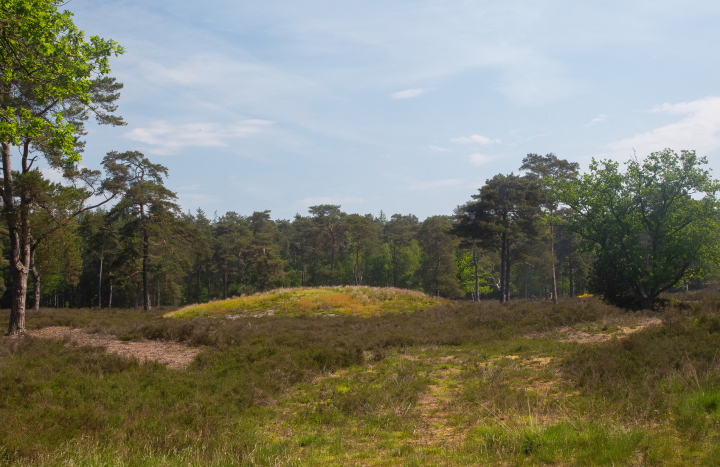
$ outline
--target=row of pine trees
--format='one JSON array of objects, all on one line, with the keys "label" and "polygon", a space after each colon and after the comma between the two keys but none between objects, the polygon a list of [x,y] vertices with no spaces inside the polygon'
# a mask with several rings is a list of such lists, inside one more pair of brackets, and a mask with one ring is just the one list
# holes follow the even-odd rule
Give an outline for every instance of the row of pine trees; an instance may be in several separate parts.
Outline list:
[{"label": "row of pine trees", "polygon": [[[168,169],[150,162],[138,152],[121,154],[124,163],[133,168],[134,180],[114,207],[89,211],[66,221],[61,229],[51,229],[34,250],[32,275],[28,290],[29,307],[138,307],[173,306],[245,295],[282,287],[348,286],[353,285],[407,288],[453,299],[512,298],[538,299],[585,293],[591,258],[582,251],[580,241],[549,218],[563,219],[563,210],[553,205],[543,191],[542,170],[527,164],[540,161],[540,169],[565,164],[567,177],[576,173],[577,165],[549,156],[529,155],[524,162],[527,175],[499,175],[490,180],[465,206],[459,206],[452,215],[433,216],[421,221],[413,214],[346,214],[338,205],[317,205],[289,220],[273,220],[270,211],[258,211],[246,216],[233,212],[209,216],[203,211],[181,213],[174,194],[163,185]],[[473,213],[473,226],[482,225],[484,234],[470,231],[463,221]],[[2,300],[7,307],[12,299],[12,288],[6,282]]]}]

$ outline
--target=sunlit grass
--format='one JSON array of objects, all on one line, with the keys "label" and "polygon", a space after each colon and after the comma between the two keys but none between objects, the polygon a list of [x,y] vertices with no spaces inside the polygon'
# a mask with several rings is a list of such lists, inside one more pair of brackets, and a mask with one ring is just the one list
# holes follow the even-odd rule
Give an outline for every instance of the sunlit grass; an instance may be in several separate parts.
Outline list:
[{"label": "sunlit grass", "polygon": [[166,314],[165,317],[186,318],[224,314],[245,315],[274,314],[291,315],[325,314],[339,314],[364,317],[374,316],[389,312],[409,312],[427,308],[446,302],[446,300],[430,296],[421,292],[394,288],[356,287],[324,287],[315,288],[280,289],[248,296],[201,304],[194,304]]}]

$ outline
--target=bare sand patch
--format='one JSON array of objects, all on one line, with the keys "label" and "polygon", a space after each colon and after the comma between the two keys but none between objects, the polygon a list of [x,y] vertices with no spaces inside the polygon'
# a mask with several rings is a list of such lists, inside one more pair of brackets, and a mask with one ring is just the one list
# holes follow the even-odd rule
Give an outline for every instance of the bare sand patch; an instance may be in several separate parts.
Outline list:
[{"label": "bare sand patch", "polygon": [[35,330],[28,330],[27,335],[35,338],[61,340],[67,340],[80,346],[86,346],[104,348],[108,353],[112,353],[130,358],[135,358],[141,363],[153,361],[166,365],[171,368],[180,370],[186,368],[201,350],[190,348],[177,342],[151,341],[124,342],[112,336],[88,333],[81,329],[75,329],[59,326],[54,326]]}]

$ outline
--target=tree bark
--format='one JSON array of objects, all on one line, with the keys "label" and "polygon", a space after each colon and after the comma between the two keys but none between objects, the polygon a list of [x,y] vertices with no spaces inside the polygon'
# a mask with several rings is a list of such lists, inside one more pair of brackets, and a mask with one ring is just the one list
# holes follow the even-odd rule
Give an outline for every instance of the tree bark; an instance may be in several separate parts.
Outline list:
[{"label": "tree bark", "polygon": [[143,285],[143,304],[145,312],[151,310],[150,294],[149,279],[149,237],[147,229],[143,229],[143,279],[142,277]]},{"label": "tree bark", "polygon": [[[3,140],[2,144],[3,184],[2,194],[3,202],[3,213],[7,223],[10,242],[10,270],[13,282],[11,312],[8,329],[8,335],[21,335],[25,333],[25,318],[27,283],[27,279],[29,271],[30,251],[30,233],[28,216],[29,212],[29,199],[23,194],[20,200],[20,205],[16,206],[14,197],[13,176],[11,165],[11,145]],[[23,168],[27,169],[26,164],[29,147],[29,140],[26,140],[23,156]]]},{"label": "tree bark", "polygon": [[510,280],[511,274],[510,251],[509,243],[506,247],[506,267],[505,274],[506,272],[505,289],[505,299],[508,303],[510,299]]},{"label": "tree bark", "polygon": [[436,264],[435,278],[436,284],[435,283],[436,291],[436,296],[438,297],[440,296],[439,285],[439,272],[441,255],[440,254],[439,246],[436,245],[436,246],[438,250],[438,254]]},{"label": "tree bark", "polygon": [[104,259],[102,254],[101,253],[100,260],[99,274],[98,295],[98,308],[101,309],[102,307],[102,279],[103,261]]},{"label": "tree bark", "polygon": [[110,278],[109,281],[109,297],[108,308],[111,308],[112,306],[113,285],[113,283],[112,278]]},{"label": "tree bark", "polygon": [[473,251],[474,275],[474,301],[479,302],[479,256],[476,251]]},{"label": "tree bark", "polygon": [[572,260],[572,238],[568,236],[568,257],[569,279],[569,296],[574,297],[573,273]]},{"label": "tree bark", "polygon": [[31,248],[30,269],[30,273],[32,274],[34,285],[34,304],[33,309],[37,311],[40,307],[40,290],[41,288],[40,275],[35,266],[35,248]]},{"label": "tree bark", "polygon": [[506,260],[507,242],[506,237],[506,233],[503,231],[501,241],[501,255],[500,278],[500,303],[506,303],[505,286],[505,272],[507,267]]},{"label": "tree bark", "polygon": [[552,225],[550,226],[551,236],[551,250],[552,272],[552,298],[554,303],[556,304],[558,303],[557,292],[557,284],[555,266],[554,240],[554,226]]}]

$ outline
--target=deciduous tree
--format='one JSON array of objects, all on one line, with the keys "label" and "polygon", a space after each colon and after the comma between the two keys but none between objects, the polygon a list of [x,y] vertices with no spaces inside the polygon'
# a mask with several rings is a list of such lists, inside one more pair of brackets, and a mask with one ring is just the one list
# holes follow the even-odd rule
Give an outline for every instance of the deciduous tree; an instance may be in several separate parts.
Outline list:
[{"label": "deciduous tree", "polygon": [[596,292],[605,293],[607,298],[622,299],[613,288],[624,286],[644,309],[650,308],[660,293],[674,286],[704,262],[716,262],[720,257],[718,235],[720,228],[717,193],[720,186],[702,166],[708,163],[706,159],[697,157],[694,151],[682,151],[679,155],[670,149],[650,154],[643,162],[634,158],[626,163],[626,170],[621,172],[619,163],[608,160],[592,162],[588,173],[582,175],[576,182],[564,181],[554,184],[557,198],[575,210],[569,217],[568,226],[588,242],[595,254],[594,271]]}]

